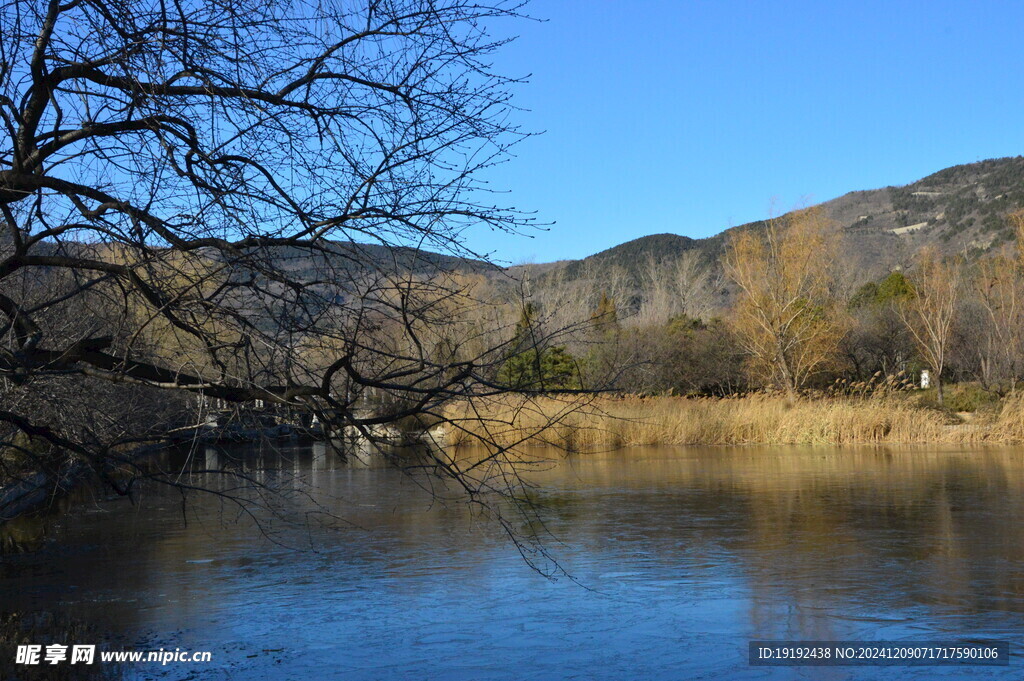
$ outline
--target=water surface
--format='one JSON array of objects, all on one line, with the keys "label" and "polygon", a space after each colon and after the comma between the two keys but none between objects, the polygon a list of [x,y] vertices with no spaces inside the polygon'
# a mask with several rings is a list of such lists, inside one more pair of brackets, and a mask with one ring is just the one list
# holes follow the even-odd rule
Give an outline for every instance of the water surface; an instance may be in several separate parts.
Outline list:
[{"label": "water surface", "polygon": [[[193,496],[184,507],[178,493],[149,491],[135,507],[122,500],[96,500],[58,523],[42,551],[3,559],[0,586],[3,610],[65,612],[138,647],[214,651],[215,665],[136,665],[128,670],[139,679],[164,674],[169,678],[509,679],[884,678],[1020,678],[1018,659],[1008,668],[772,668],[747,666],[747,642],[752,639],[876,640],[1007,639],[1017,655],[1024,622],[1024,451],[1004,449],[773,448],[640,448],[570,456],[540,452],[553,462],[530,473],[550,538],[544,545],[574,579],[549,580],[530,568],[497,524],[462,504],[439,504],[402,473],[368,462],[340,463],[319,448],[264,452],[263,467],[286,469],[289,494],[252,519],[221,498]],[[222,453],[200,452],[210,467],[225,465]],[[283,479],[269,470],[262,479],[278,487]]]}]

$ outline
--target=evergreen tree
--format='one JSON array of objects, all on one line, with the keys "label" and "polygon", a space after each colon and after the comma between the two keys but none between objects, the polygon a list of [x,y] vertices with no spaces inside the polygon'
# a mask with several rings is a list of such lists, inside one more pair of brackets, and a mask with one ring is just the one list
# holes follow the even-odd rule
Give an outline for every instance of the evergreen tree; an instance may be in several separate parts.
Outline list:
[{"label": "evergreen tree", "polygon": [[538,311],[534,303],[526,303],[523,307],[520,319],[517,321],[509,355],[497,375],[502,383],[515,390],[554,390],[580,387],[579,371],[575,358],[562,346],[543,347],[538,340],[541,336],[538,332]]},{"label": "evergreen tree", "polygon": [[602,291],[600,299],[597,308],[591,315],[591,323],[598,329],[602,331],[609,331],[618,328],[617,310],[614,299],[608,297],[607,293]]}]

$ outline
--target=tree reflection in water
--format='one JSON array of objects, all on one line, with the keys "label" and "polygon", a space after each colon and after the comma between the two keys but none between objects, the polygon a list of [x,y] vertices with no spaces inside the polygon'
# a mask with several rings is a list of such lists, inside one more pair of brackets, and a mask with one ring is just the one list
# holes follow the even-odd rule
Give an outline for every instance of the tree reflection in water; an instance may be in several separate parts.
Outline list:
[{"label": "tree reflection in water", "polygon": [[[126,638],[216,650],[232,669],[270,678],[275,659],[258,651],[285,647],[278,657],[292,674],[328,663],[348,678],[409,677],[500,678],[509,669],[530,669],[522,678],[556,678],[569,668],[593,678],[677,678],[704,673],[746,674],[747,639],[924,639],[972,637],[1020,640],[1024,607],[1024,451],[1015,449],[749,448],[647,448],[571,455],[536,450],[531,498],[539,507],[553,552],[577,581],[549,582],[526,567],[499,528],[476,517],[470,504],[436,502],[409,477],[361,456],[343,463],[315,448],[257,452],[203,452],[205,465],[225,466],[233,456],[267,476],[288,475],[296,491],[267,519],[285,545],[276,544],[211,497],[197,497],[182,519],[178,498],[151,493],[134,509],[123,503],[95,502],[57,524],[52,541],[41,552],[6,558],[0,596],[12,609],[64,611]],[[782,678],[822,678],[783,669],[757,672]],[[887,678],[882,668],[858,672],[858,678]],[[944,669],[903,671],[930,678]],[[308,522],[324,510],[331,523]]]}]

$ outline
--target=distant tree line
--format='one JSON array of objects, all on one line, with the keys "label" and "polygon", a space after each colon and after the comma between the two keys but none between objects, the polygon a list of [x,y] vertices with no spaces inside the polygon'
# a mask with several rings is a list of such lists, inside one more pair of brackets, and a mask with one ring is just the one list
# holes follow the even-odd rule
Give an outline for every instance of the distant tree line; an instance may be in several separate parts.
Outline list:
[{"label": "distant tree line", "polygon": [[[576,330],[557,347],[557,360],[534,354],[533,373],[517,372],[540,385],[557,373],[556,385],[645,394],[727,395],[762,389],[780,390],[791,394],[899,376],[902,384],[916,383],[927,369],[938,405],[943,403],[948,382],[972,381],[994,398],[1016,391],[1024,376],[1024,249],[1024,211],[1000,217],[1017,241],[983,254],[943,253],[933,246],[920,249],[909,266],[853,288],[838,259],[840,232],[816,209],[811,207],[739,232],[730,239],[720,263],[701,263],[687,254],[676,262],[661,262],[650,256],[645,263],[648,279],[640,287],[630,284],[614,265],[570,280],[555,280],[531,292],[533,324]],[[716,305],[715,291],[728,290],[727,305]],[[517,355],[508,366],[523,364],[524,356]],[[553,375],[545,377],[541,367],[548,366]]]}]

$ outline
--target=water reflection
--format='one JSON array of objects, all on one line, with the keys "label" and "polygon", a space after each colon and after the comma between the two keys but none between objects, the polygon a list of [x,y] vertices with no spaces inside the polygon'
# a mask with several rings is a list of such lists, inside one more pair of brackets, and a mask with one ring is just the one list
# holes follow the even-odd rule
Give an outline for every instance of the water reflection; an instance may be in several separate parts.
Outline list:
[{"label": "water reflection", "polygon": [[[647,448],[560,458],[555,452],[533,452],[537,460],[560,460],[532,471],[543,519],[555,538],[548,545],[578,581],[548,582],[529,570],[498,529],[461,504],[434,504],[420,485],[368,454],[341,461],[321,446],[306,448],[192,451],[193,471],[229,470],[243,462],[258,481],[293,492],[269,502],[252,518],[224,499],[198,497],[183,508],[179,495],[150,491],[137,508],[98,499],[60,525],[53,541],[40,553],[5,558],[0,593],[6,608],[65,610],[133,640],[218,651],[221,664],[250,678],[291,678],[327,668],[346,678],[681,678],[722,675],[755,678],[893,678],[894,669],[799,669],[746,667],[747,639],[917,639],[961,637],[1020,640],[1024,609],[1024,452],[1015,449],[953,450],[862,448]],[[901,676],[964,678],[971,669],[898,669]],[[991,678],[1004,670],[978,667],[977,678]],[[213,472],[203,484],[231,484]]]}]

